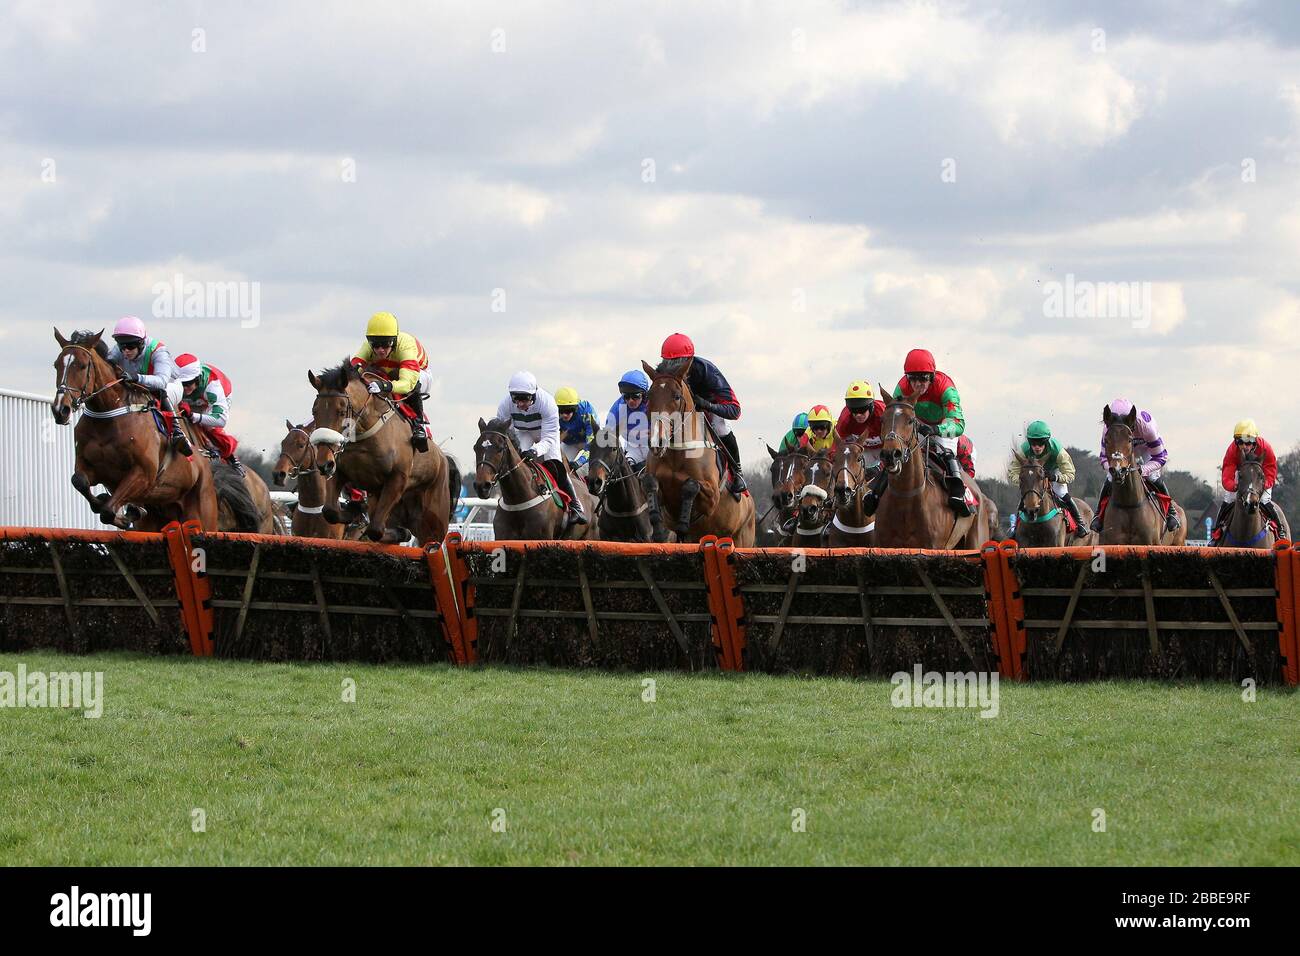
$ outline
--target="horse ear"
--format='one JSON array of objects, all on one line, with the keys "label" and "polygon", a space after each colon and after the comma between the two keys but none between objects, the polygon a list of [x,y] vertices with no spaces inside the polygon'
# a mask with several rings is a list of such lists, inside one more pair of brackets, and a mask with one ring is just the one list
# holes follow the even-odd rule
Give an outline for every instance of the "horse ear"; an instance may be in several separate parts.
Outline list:
[{"label": "horse ear", "polygon": [[53,328],[54,335],[61,348],[66,347],[69,343],[67,340],[56,327]]},{"label": "horse ear", "polygon": [[694,361],[694,356],[692,356],[687,358],[678,371],[676,376],[678,380],[684,382]]},{"label": "horse ear", "polygon": [[642,366],[647,375],[654,377],[656,373],[656,369],[642,359]]},{"label": "horse ear", "polygon": [[86,340],[88,345],[89,345],[93,348],[99,344],[102,338],[104,331],[102,327],[94,336]]},{"label": "horse ear", "polygon": [[290,420],[286,418],[285,423],[287,429],[291,431],[294,430],[295,426],[293,424]]},{"label": "horse ear", "polygon": [[879,394],[881,400],[887,403],[889,402],[893,393],[882,384],[878,382]]},{"label": "horse ear", "polygon": [[766,446],[770,456],[775,461],[779,456],[777,452],[769,445]]},{"label": "horse ear", "polygon": [[487,429],[487,423],[481,416],[478,421],[478,425],[480,432],[481,432]]},{"label": "horse ear", "polygon": [[1102,424],[1109,426],[1112,422],[1113,416],[1108,404],[1103,407]]},{"label": "horse ear", "polygon": [[320,384],[319,380],[313,371],[309,369],[308,372],[308,378],[310,383],[315,389],[320,390]]},{"label": "horse ear", "polygon": [[1130,409],[1128,414],[1124,416],[1124,422],[1128,427],[1132,428],[1136,425],[1138,412],[1136,405]]}]

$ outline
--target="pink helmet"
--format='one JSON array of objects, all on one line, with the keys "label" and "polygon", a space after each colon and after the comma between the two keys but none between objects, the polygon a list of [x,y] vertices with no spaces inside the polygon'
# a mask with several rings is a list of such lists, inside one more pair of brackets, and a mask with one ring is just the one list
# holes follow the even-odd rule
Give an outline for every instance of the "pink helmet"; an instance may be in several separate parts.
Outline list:
[{"label": "pink helmet", "polygon": [[115,325],[112,333],[113,337],[124,336],[129,336],[141,339],[147,338],[147,331],[143,322],[135,316],[127,316],[119,319]]},{"label": "pink helmet", "polygon": [[1133,402],[1125,398],[1116,398],[1109,403],[1109,407],[1111,414],[1118,417],[1122,417],[1127,415],[1133,410],[1134,406]]}]

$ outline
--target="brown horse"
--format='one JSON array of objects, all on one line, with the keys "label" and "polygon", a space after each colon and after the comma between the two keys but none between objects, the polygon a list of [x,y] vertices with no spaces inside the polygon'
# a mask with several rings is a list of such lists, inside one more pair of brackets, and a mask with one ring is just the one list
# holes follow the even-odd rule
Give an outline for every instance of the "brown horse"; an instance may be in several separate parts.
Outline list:
[{"label": "brown horse", "polygon": [[279,487],[284,487],[290,477],[294,479],[297,502],[291,517],[291,532],[293,536],[354,540],[363,535],[365,527],[364,521],[356,521],[346,524],[329,520],[324,513],[327,507],[338,509],[337,478],[325,479],[319,474],[316,458],[316,446],[311,444],[310,437],[315,422],[308,422],[298,427],[286,420],[287,433],[280,445],[280,455],[272,469],[272,481]]},{"label": "brown horse", "polygon": [[[493,521],[494,535],[497,540],[598,540],[601,534],[595,523],[569,525],[567,510],[547,488],[540,472],[541,464],[532,464],[523,455],[507,420],[495,419],[489,422],[479,418],[480,435],[474,446],[476,462],[474,490],[481,497],[488,498],[494,485],[498,487],[498,502]],[[572,485],[588,516],[594,515],[594,501],[583,482],[573,481]]]},{"label": "brown horse", "polygon": [[[204,531],[218,530],[218,506],[212,474],[203,456],[186,457],[173,452],[167,435],[160,433],[150,412],[154,400],[146,390],[123,383],[119,372],[107,360],[108,350],[100,333],[78,332],[66,340],[56,328],[54,333],[61,350],[55,361],[56,393],[51,406],[54,422],[65,426],[76,409],[83,411],[74,431],[76,454],[72,483],[104,524],[155,532],[171,521],[197,520]],[[195,437],[188,422],[181,422],[192,445]],[[90,489],[99,483],[110,490],[97,496]]]},{"label": "brown horse", "polygon": [[874,543],[874,519],[865,515],[863,504],[864,493],[870,478],[865,445],[854,437],[841,441],[837,448],[834,465],[834,483],[833,487],[835,511],[827,536],[827,547],[871,547]]},{"label": "brown horse", "polygon": [[[1096,544],[1096,535],[1094,531],[1084,538],[1076,538],[1067,527],[1062,508],[1056,504],[1052,494],[1051,483],[1042,462],[1031,458],[1021,464],[1019,479],[1020,497],[1014,539],[1021,548],[1065,547],[1068,543],[1086,547]],[[1093,516],[1092,508],[1084,501],[1076,501],[1084,528],[1090,524]]]},{"label": "brown horse", "polygon": [[218,503],[218,529],[222,531],[234,531],[275,535],[284,533],[277,520],[274,505],[264,480],[254,470],[246,470],[242,476],[228,463],[218,458],[210,461]]},{"label": "brown horse", "polygon": [[801,447],[789,449],[784,452],[778,452],[769,445],[767,449],[772,459],[771,471],[772,497],[772,506],[777,512],[777,528],[781,527],[790,519],[796,516],[797,509],[796,496],[806,483],[807,467],[811,457],[808,451]]},{"label": "brown horse", "polygon": [[[922,436],[915,410],[915,395],[891,400],[887,403],[882,428],[881,463],[887,478],[887,487],[875,511],[875,547],[977,550],[988,538],[987,516],[981,507],[974,516],[957,517],[948,503],[948,495],[937,472],[928,465],[930,440]],[[976,500],[982,502],[983,498],[976,482],[963,472],[963,481]],[[891,393],[881,385],[882,396]]]},{"label": "brown horse", "polygon": [[831,495],[831,488],[834,478],[834,448],[827,448],[818,452],[809,460],[806,480],[798,495],[798,520],[790,541],[790,546],[803,548],[812,547],[825,547],[826,536],[835,508]]},{"label": "brown horse", "polygon": [[717,444],[711,435],[705,415],[696,411],[692,394],[685,383],[692,359],[666,360],[657,370],[643,361],[643,368],[653,381],[646,402],[650,420],[650,450],[646,465],[658,482],[661,504],[681,543],[694,543],[708,535],[732,539],[736,547],[751,547],[755,538],[755,506],[751,495],[744,493],[738,500],[729,493],[721,493],[723,483],[716,452]]},{"label": "brown horse", "polygon": [[598,524],[601,540],[646,542],[650,541],[663,542],[668,540],[668,533],[663,526],[662,519],[655,521],[658,511],[654,489],[643,486],[643,481],[653,484],[653,476],[637,473],[627,458],[616,431],[606,428],[597,432],[591,443],[586,483],[588,490],[597,498]]},{"label": "brown horse", "polygon": [[[379,373],[359,370],[347,360],[318,376],[309,370],[308,379],[318,393],[312,409],[316,427],[309,441],[317,447],[317,466],[323,478],[337,477],[344,484],[371,494],[370,522],[364,534],[372,540],[390,544],[402,543],[413,536],[422,544],[441,539],[446,535],[453,501],[459,497],[459,476],[439,447],[432,444],[427,452],[418,452],[412,447],[410,427],[397,407],[397,403],[368,391],[368,381],[383,378]],[[326,505],[326,518],[344,521],[336,509]]]},{"label": "brown horse", "polygon": [[1182,506],[1170,501],[1179,518],[1179,526],[1172,532],[1166,530],[1166,520],[1141,471],[1141,463],[1132,449],[1133,429],[1136,423],[1136,408],[1126,416],[1115,416],[1106,405],[1102,415],[1106,428],[1103,445],[1112,486],[1111,495],[1103,518],[1100,544],[1170,545],[1183,546],[1186,540],[1186,516]]},{"label": "brown horse", "polygon": [[[1221,539],[1212,542],[1213,546],[1272,550],[1277,538],[1259,505],[1265,490],[1265,477],[1263,468],[1258,458],[1251,455],[1243,455],[1237,470],[1237,496]],[[1283,511],[1275,505],[1282,537],[1290,540],[1289,525]]]}]

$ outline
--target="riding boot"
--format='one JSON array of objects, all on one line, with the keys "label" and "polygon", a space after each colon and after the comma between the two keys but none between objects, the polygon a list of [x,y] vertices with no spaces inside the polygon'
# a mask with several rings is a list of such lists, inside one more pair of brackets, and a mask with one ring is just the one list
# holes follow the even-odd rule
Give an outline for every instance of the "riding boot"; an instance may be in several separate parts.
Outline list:
[{"label": "riding boot", "polygon": [[641,484],[646,495],[648,516],[652,526],[652,540],[659,543],[667,541],[668,532],[664,524],[660,508],[657,481],[647,468],[640,473]]},{"label": "riding boot", "polygon": [[1111,479],[1107,477],[1099,496],[1097,510],[1093,520],[1090,526],[1090,530],[1100,534],[1103,526],[1103,514],[1105,504],[1111,493]]},{"label": "riding boot", "polygon": [[245,468],[235,453],[224,459],[240,477],[246,477],[247,473]]},{"label": "riding boot", "polygon": [[546,465],[551,472],[559,489],[569,496],[570,502],[568,510],[568,524],[587,524],[588,520],[585,514],[582,504],[573,487],[567,466],[563,460],[556,459],[546,462]]},{"label": "riding boot", "polygon": [[1222,501],[1211,531],[1211,540],[1218,540],[1222,535],[1224,527],[1234,507],[1234,502]]},{"label": "riding boot", "polygon": [[880,498],[883,494],[887,485],[887,473],[882,469],[870,480],[863,498],[863,511],[866,518],[873,516],[878,506]]},{"label": "riding boot", "polygon": [[959,517],[970,516],[975,513],[966,502],[966,486],[962,477],[961,467],[954,452],[950,449],[941,445],[946,474],[945,479],[945,487],[949,495],[949,501],[950,505]]},{"label": "riding boot", "polygon": [[1090,531],[1083,525],[1077,504],[1072,498],[1068,491],[1059,497],[1061,502],[1074,520],[1075,524],[1075,535],[1078,537],[1086,537]]},{"label": "riding boot", "polygon": [[1275,524],[1280,535],[1283,529],[1279,514],[1272,500],[1265,502],[1261,500],[1260,507],[1268,519]]},{"label": "riding boot", "polygon": [[170,436],[169,441],[173,449],[179,453],[188,457],[193,456],[193,448],[181,428],[180,423],[180,416],[172,405],[168,396],[164,390],[163,392],[154,393],[158,396],[160,406],[162,410],[172,415]]},{"label": "riding boot", "polygon": [[1179,522],[1172,498],[1162,477],[1154,477],[1148,479],[1152,487],[1161,494],[1171,498],[1170,505],[1166,519],[1166,532],[1174,532],[1179,526]]},{"label": "riding boot", "polygon": [[730,459],[732,480],[729,485],[729,491],[738,500],[747,489],[747,485],[744,478],[739,454],[736,434],[733,432],[719,437]]},{"label": "riding boot", "polygon": [[415,413],[415,417],[410,420],[412,431],[411,442],[418,452],[427,452],[429,448],[427,435],[425,431],[424,423],[423,397],[417,386],[406,396],[405,403]]}]

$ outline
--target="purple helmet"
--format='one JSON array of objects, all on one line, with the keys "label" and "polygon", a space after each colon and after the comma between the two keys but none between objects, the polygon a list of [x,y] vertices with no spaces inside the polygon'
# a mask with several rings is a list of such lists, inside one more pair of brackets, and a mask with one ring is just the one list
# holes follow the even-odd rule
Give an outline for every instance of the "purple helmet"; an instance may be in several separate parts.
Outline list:
[{"label": "purple helmet", "polygon": [[1134,406],[1133,402],[1125,398],[1115,398],[1109,404],[1109,408],[1112,415],[1119,417],[1123,417],[1129,414],[1133,410]]}]

